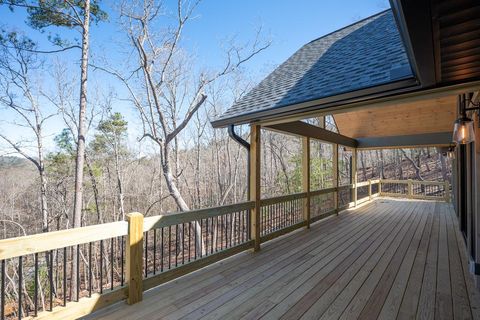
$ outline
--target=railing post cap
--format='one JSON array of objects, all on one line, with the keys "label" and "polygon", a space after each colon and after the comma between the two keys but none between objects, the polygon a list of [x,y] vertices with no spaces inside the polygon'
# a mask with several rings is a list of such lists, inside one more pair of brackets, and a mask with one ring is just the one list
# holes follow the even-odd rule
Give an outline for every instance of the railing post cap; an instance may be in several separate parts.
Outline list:
[{"label": "railing post cap", "polygon": [[132,213],[127,213],[126,215],[127,219],[138,217],[143,217],[145,216],[141,213],[137,212],[130,212]]}]

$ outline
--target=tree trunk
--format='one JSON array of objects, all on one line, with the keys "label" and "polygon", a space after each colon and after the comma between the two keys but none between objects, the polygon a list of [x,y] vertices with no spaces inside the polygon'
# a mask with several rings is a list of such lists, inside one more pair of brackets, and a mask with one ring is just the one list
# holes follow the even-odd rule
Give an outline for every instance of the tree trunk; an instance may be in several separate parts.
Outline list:
[{"label": "tree trunk", "polygon": [[[82,215],[83,185],[83,175],[85,152],[85,143],[86,127],[85,123],[87,102],[87,80],[88,66],[89,44],[90,0],[85,0],[84,5],[84,17],[82,39],[81,73],[80,96],[78,126],[78,136],[76,160],[75,188],[73,218],[73,228],[81,227]],[[73,252],[73,264],[74,270],[78,271],[79,266],[76,252]],[[77,288],[79,284],[77,282],[77,277],[73,276],[72,288],[75,293],[78,292]],[[78,300],[78,296],[76,293],[76,299]]]},{"label": "tree trunk", "polygon": [[[166,183],[170,194],[174,199],[180,211],[189,211],[189,208],[179,191],[176,185],[174,176],[172,174],[170,165],[168,145],[164,145],[162,148],[161,153],[162,168]],[[197,252],[202,252],[202,256],[206,253],[205,249],[205,245],[202,244],[202,229],[201,224],[196,221],[195,220],[196,228],[197,241],[196,246]],[[183,232],[183,230],[179,230],[179,232]],[[182,241],[179,242],[182,243]]]}]

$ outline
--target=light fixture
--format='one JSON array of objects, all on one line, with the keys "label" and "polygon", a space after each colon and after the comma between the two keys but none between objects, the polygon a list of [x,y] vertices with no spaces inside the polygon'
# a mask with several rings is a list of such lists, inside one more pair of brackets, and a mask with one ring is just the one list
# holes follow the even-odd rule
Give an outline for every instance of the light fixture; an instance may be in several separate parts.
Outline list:
[{"label": "light fixture", "polygon": [[467,144],[474,141],[474,135],[473,120],[472,120],[465,115],[455,121],[454,124],[454,128],[453,139],[456,143],[461,144]]},{"label": "light fixture", "polygon": [[474,141],[475,137],[474,126],[473,120],[467,116],[466,112],[472,110],[479,110],[480,108],[478,104],[474,104],[470,99],[468,101],[476,107],[468,108],[466,106],[467,101],[464,94],[459,97],[460,118],[459,118],[454,122],[453,141],[459,144],[467,144]]}]

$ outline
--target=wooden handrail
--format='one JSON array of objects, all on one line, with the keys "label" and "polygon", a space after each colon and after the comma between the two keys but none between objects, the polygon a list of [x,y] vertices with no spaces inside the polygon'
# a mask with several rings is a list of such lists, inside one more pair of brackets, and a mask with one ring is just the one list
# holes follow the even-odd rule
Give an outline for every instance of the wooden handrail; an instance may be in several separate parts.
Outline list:
[{"label": "wooden handrail", "polygon": [[298,199],[302,199],[306,197],[308,193],[304,192],[300,192],[302,193],[298,193],[280,196],[262,199],[260,201],[261,206],[264,206],[278,203],[290,201]]},{"label": "wooden handrail", "polygon": [[115,222],[96,225],[78,228],[56,231],[0,240],[0,260],[7,259],[37,253],[45,252],[51,250],[93,242],[127,235],[128,225],[126,221]]},{"label": "wooden handrail", "polygon": [[239,203],[223,206],[180,212],[172,214],[154,216],[144,218],[144,232],[155,229],[196,221],[212,217],[253,209],[255,202],[253,201]]}]

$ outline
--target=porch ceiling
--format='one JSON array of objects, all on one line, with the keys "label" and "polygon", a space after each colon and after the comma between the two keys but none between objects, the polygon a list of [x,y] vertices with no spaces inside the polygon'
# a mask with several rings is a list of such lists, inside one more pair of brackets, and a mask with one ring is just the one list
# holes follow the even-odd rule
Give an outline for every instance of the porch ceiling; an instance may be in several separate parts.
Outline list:
[{"label": "porch ceiling", "polygon": [[451,132],[453,128],[453,123],[456,117],[456,95],[448,96],[405,103],[397,103],[381,108],[369,108],[343,113],[334,114],[334,118],[340,134],[353,138],[380,137],[402,136],[444,132]]}]

